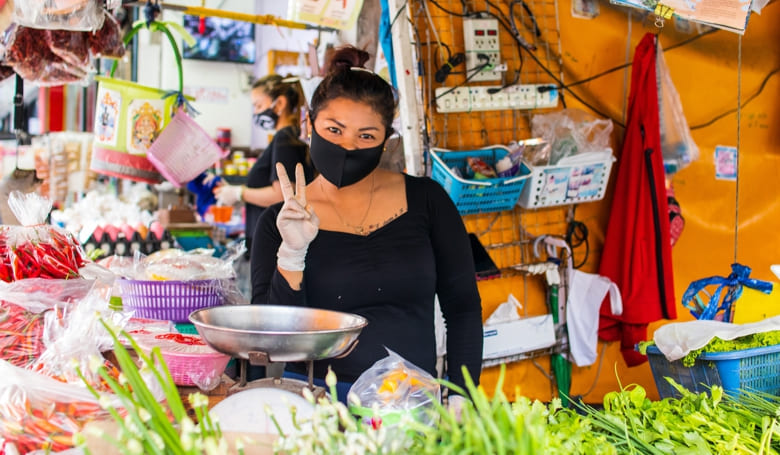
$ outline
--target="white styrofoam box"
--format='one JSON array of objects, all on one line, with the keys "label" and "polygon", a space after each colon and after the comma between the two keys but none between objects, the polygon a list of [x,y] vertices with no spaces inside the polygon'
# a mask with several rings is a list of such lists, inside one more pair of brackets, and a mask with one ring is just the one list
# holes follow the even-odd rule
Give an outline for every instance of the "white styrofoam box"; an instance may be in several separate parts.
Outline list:
[{"label": "white styrofoam box", "polygon": [[483,326],[483,359],[490,359],[514,355],[546,348],[556,344],[554,323],[551,314],[529,317],[513,321]]},{"label": "white styrofoam box", "polygon": [[567,158],[556,165],[544,166],[533,166],[531,178],[524,187],[518,202],[521,207],[529,209],[595,201],[602,199],[605,194],[614,158],[611,149],[605,149],[604,152],[597,152],[578,155]]}]

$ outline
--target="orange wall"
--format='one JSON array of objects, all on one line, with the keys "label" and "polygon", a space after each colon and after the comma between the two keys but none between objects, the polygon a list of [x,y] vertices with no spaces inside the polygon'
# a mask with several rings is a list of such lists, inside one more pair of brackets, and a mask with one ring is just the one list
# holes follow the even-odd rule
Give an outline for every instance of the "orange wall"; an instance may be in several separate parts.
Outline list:
[{"label": "orange wall", "polygon": [[[735,223],[738,227],[736,260],[753,268],[755,278],[773,279],[768,266],[774,262],[780,237],[774,233],[780,219],[780,207],[774,195],[780,190],[780,120],[779,103],[780,73],[771,77],[760,95],[741,110],[739,182],[716,180],[713,159],[715,145],[737,146],[737,114],[727,116],[708,127],[693,130],[693,137],[700,149],[700,159],[671,178],[687,224],[673,254],[677,302],[691,280],[713,275],[727,275],[735,258]],[[568,82],[583,79],[631,60],[634,47],[646,32],[660,32],[660,43],[665,48],[695,35],[677,32],[671,20],[660,31],[640,14],[601,1],[599,16],[591,21],[571,17],[569,0],[557,3],[564,78]],[[738,77],[737,65],[738,34],[718,31],[664,54],[690,126],[701,124],[737,105]],[[468,229],[479,234],[484,244],[511,244],[488,250],[500,267],[534,261],[527,242],[539,234],[563,234],[569,208],[558,208],[465,216]],[[434,145],[454,149],[468,149],[530,136],[526,113],[508,111],[467,114],[437,114],[425,89],[424,94]],[[767,6],[761,15],[753,14],[742,42],[742,102],[757,91],[766,75],[780,66],[780,1]],[[653,396],[656,392],[648,364],[628,369],[620,356],[617,343],[599,344],[598,363],[586,368],[573,367],[572,395],[583,395],[586,402],[599,402],[605,393],[626,384],[639,383]],[[544,287],[540,278],[517,275],[479,283],[485,318],[512,292],[524,303],[527,315],[545,313]],[[628,89],[624,71],[619,71],[577,87],[573,90],[603,112],[622,121]],[[508,365],[504,392],[511,393],[517,384],[524,395],[545,400],[555,392],[548,378],[549,360],[543,357]],[[433,22],[440,38],[456,52],[463,50],[460,19],[448,16],[429,3],[430,21],[419,11],[419,2],[412,2],[420,42],[435,40],[429,29]],[[575,218],[588,226],[591,251],[583,270],[596,271],[611,199],[609,192],[604,201],[577,205]],[[536,54],[557,73],[556,60],[558,41],[554,2],[528,2],[551,48],[540,47]],[[524,59],[521,83],[551,82],[528,57]],[[501,29],[502,57],[513,69],[519,66],[516,49],[505,30]],[[435,46],[422,46],[423,67],[435,66]],[[487,389],[494,387],[499,368],[484,369],[482,379]],[[444,85],[423,79],[426,87],[450,86],[463,82],[463,75],[451,75]],[[456,0],[438,2],[444,7],[461,13],[463,4]],[[619,151],[623,130],[617,126],[613,135],[614,147]],[[473,8],[485,10],[485,1],[466,2]],[[692,318],[680,304],[677,315],[682,319]],[[576,100],[567,95],[568,107],[580,107]],[[575,250],[575,260],[582,259],[583,249]],[[651,332],[664,321],[651,325]]]}]

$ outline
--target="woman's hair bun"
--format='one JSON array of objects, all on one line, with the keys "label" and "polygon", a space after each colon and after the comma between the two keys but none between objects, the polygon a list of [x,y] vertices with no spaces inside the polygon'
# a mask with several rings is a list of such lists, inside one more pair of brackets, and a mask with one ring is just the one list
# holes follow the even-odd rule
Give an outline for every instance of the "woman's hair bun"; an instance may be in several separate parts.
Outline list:
[{"label": "woman's hair bun", "polygon": [[363,66],[368,60],[370,56],[366,51],[348,45],[334,49],[331,53],[326,66],[326,72],[329,73],[345,70],[355,67],[363,68]]}]

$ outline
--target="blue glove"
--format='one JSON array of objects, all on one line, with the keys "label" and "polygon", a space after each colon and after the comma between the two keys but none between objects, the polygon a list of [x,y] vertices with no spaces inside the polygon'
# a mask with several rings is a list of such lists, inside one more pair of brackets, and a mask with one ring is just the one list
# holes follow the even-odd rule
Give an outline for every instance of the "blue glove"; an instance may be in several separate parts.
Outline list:
[{"label": "blue glove", "polygon": [[196,210],[201,217],[204,217],[210,206],[216,204],[216,199],[213,192],[214,188],[223,180],[219,177],[207,172],[204,172],[187,184],[187,189],[196,196]]}]

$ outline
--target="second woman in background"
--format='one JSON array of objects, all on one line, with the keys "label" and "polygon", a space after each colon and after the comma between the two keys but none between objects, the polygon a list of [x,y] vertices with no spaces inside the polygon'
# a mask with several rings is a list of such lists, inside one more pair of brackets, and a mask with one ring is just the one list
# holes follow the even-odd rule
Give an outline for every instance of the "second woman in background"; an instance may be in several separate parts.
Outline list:
[{"label": "second woman in background", "polygon": [[246,202],[246,227],[247,250],[251,248],[252,238],[257,221],[265,208],[283,199],[275,167],[276,163],[282,163],[290,175],[294,175],[295,163],[303,163],[306,182],[312,181],[314,173],[306,144],[300,140],[300,110],[303,103],[303,97],[297,79],[291,81],[274,74],[260,78],[253,84],[251,94],[255,123],[260,127],[274,134],[273,138],[249,171],[246,186],[222,185],[214,190],[218,202],[224,205],[232,205],[240,201]]}]

